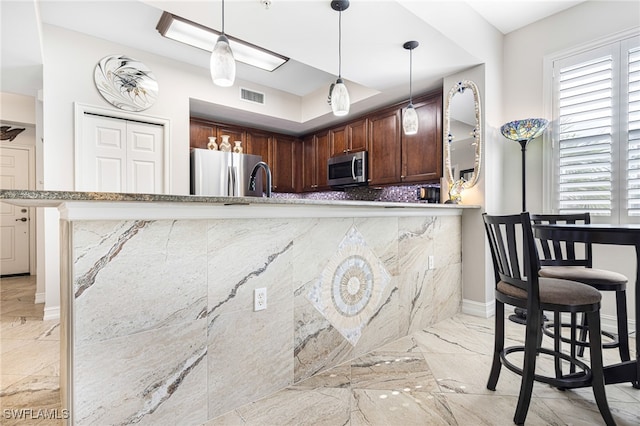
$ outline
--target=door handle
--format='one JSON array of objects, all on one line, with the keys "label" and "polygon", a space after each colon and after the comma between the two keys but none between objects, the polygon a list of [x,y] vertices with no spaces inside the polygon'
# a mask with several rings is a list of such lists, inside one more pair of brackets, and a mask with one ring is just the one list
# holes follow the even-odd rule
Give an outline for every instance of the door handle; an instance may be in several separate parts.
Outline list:
[{"label": "door handle", "polygon": [[28,219],[26,217],[22,217],[24,218],[14,219],[17,221],[26,222]]},{"label": "door handle", "polygon": [[352,173],[352,176],[353,180],[356,180],[356,172],[355,168],[356,162],[356,156],[354,155],[352,159],[351,169]]}]

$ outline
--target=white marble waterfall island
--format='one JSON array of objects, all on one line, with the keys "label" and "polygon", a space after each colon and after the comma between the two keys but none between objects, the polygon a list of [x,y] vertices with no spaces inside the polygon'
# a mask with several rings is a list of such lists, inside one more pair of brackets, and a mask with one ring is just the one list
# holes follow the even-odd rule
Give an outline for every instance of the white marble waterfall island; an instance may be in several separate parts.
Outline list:
[{"label": "white marble waterfall island", "polygon": [[[461,216],[465,206],[345,201],[329,201],[23,191],[0,191],[0,200],[20,205],[58,207],[61,216],[62,330],[61,392],[73,424],[200,424],[450,316],[459,311],[461,302]],[[267,289],[267,309],[254,312],[254,289]],[[434,255],[434,269],[428,270],[428,256]]]}]

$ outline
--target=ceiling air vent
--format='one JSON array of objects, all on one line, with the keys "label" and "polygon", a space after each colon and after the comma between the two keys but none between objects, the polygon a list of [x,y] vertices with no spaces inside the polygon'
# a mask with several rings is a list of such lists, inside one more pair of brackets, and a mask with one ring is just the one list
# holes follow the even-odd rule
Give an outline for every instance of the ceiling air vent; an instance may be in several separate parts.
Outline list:
[{"label": "ceiling air vent", "polygon": [[262,93],[257,92],[253,91],[243,88],[241,88],[241,99],[251,102],[260,104],[264,105],[264,101],[265,95]]}]

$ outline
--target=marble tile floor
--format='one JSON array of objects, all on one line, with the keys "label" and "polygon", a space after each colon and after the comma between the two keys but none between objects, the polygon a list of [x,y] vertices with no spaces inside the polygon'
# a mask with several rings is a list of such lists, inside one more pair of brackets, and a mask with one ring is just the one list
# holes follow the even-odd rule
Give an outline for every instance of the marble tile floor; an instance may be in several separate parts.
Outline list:
[{"label": "marble tile floor", "polygon": [[[503,368],[496,392],[486,390],[493,340],[493,320],[459,314],[427,329],[386,345],[375,351],[303,381],[274,394],[209,421],[204,425],[385,425],[511,425],[519,388],[519,377]],[[53,420],[40,418],[12,419],[7,410],[31,409],[34,418],[44,410],[62,417],[59,394],[59,325],[57,321],[43,321],[42,305],[34,305],[35,277],[18,277],[0,279],[0,425],[63,424],[61,419]],[[603,424],[590,389],[560,391],[537,382],[526,425],[595,425]],[[629,384],[607,385],[608,399],[617,425],[640,425],[640,390],[633,389]],[[524,330],[522,326],[507,321],[507,344],[519,343]],[[606,350],[604,362],[617,362],[616,350]],[[541,362],[540,369],[545,370],[550,367]]]}]

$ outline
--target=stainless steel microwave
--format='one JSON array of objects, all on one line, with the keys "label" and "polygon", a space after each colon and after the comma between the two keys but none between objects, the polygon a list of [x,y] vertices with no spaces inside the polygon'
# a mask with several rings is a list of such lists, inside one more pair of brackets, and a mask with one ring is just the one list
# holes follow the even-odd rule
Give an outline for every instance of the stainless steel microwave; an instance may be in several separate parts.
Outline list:
[{"label": "stainless steel microwave", "polygon": [[334,188],[340,188],[365,185],[368,185],[367,164],[368,159],[366,151],[362,151],[333,157],[328,159],[328,185]]}]

